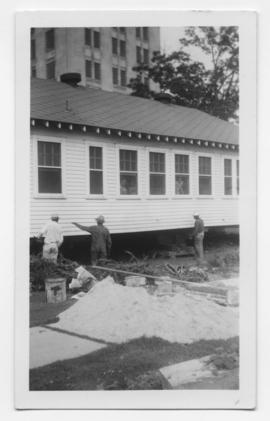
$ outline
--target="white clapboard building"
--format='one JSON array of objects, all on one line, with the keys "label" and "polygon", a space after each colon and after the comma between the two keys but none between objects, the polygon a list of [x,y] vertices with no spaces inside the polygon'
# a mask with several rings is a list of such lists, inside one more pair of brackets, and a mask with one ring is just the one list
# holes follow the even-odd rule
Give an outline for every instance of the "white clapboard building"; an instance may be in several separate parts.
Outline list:
[{"label": "white clapboard building", "polygon": [[199,212],[208,227],[238,225],[239,165],[238,127],[202,112],[194,109],[92,88],[70,85],[66,77],[66,83],[51,80],[33,79],[31,90],[31,236],[36,235],[52,213],[59,213],[65,236],[85,235],[70,223],[76,221],[85,225],[94,224],[96,215],[103,214],[112,233],[128,233],[187,228],[193,225],[193,212]]}]

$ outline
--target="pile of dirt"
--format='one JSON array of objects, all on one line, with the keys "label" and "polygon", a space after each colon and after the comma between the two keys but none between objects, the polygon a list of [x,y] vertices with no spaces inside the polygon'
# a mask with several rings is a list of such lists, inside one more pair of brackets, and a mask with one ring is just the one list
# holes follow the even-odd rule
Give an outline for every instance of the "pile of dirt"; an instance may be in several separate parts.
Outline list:
[{"label": "pile of dirt", "polygon": [[203,339],[226,339],[238,335],[238,309],[223,307],[200,296],[193,297],[184,290],[173,296],[164,296],[160,297],[151,295],[143,288],[125,287],[113,282],[112,278],[107,278],[97,284],[73,306],[60,315],[60,321],[54,326],[68,331],[113,343],[120,343],[141,337],[159,337],[170,342],[189,343]]}]

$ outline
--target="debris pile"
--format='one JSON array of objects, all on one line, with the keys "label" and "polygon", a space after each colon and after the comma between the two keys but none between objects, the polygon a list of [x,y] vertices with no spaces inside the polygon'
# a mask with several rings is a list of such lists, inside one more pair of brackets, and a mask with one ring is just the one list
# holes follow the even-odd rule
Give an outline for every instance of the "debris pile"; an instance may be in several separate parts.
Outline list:
[{"label": "debris pile", "polygon": [[[135,258],[132,261],[126,262],[107,261],[102,263],[103,268],[104,266],[104,271],[99,269],[97,270],[90,266],[88,268],[91,272],[96,278],[96,279],[101,280],[110,272],[106,269],[112,268],[110,269],[115,269],[121,271],[131,272],[135,275],[140,273],[145,275],[148,283],[154,283],[147,279],[147,275],[156,275],[156,276],[160,275],[160,267],[153,267],[148,260],[150,260],[146,257],[140,261]],[[127,275],[115,272],[114,277],[115,282],[125,286],[126,283],[125,279]]]},{"label": "debris pile", "polygon": [[76,262],[64,258],[60,258],[58,263],[56,264],[53,262],[44,259],[39,255],[30,255],[30,285],[31,291],[43,291],[45,288],[45,278],[53,278],[62,277],[66,278],[68,283],[71,281],[72,277],[76,275],[75,269],[79,266]]},{"label": "debris pile", "polygon": [[170,274],[174,277],[185,281],[196,282],[207,282],[209,279],[209,277],[206,269],[194,266],[188,267],[187,267],[180,265],[176,266],[171,264],[166,264],[165,267],[168,273]]},{"label": "debris pile", "polygon": [[141,337],[159,337],[170,342],[189,343],[203,339],[226,339],[238,335],[238,313],[237,308],[223,307],[203,297],[190,295],[185,289],[172,296],[161,296],[151,295],[143,287],[133,288],[114,283],[113,278],[109,277],[99,282],[74,305],[60,315],[60,321],[54,326],[68,331],[113,343],[120,343]]},{"label": "debris pile", "polygon": [[69,289],[73,289],[72,290],[76,289],[80,289],[86,287],[88,291],[90,289],[89,284],[90,283],[92,282],[93,284],[96,280],[96,278],[82,266],[79,266],[79,267],[75,269],[76,274],[77,274],[76,278],[72,278],[72,280],[70,284],[69,285]]}]

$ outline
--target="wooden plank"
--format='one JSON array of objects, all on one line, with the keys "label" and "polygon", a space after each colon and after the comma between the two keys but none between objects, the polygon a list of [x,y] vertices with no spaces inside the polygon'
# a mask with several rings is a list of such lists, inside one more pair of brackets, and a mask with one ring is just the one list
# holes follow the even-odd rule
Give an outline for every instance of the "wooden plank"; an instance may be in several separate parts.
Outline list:
[{"label": "wooden plank", "polygon": [[[191,288],[187,288],[191,290],[193,286],[198,288],[199,286],[196,282],[196,284],[189,281],[186,281],[173,278],[169,277],[163,277],[138,273],[111,268],[98,266],[92,266],[93,269],[96,269],[111,272],[134,276],[140,276],[151,279],[165,281],[167,280],[178,284],[187,285]],[[211,285],[201,284],[200,285],[201,287],[204,286],[204,288],[197,289],[201,292],[206,292],[204,293],[208,294],[207,289],[211,289],[211,293],[215,292],[226,293],[227,289],[226,288],[218,287],[212,287]]]}]

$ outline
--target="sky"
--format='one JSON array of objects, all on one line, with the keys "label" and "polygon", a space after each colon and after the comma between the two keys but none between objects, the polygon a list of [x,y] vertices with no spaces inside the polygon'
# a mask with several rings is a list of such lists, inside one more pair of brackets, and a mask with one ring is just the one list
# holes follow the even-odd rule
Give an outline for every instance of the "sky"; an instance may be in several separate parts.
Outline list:
[{"label": "sky", "polygon": [[[185,33],[185,27],[160,27],[161,41],[161,52],[168,53],[179,50],[180,45],[179,38],[184,37]],[[184,50],[189,53],[193,59],[195,59],[204,63],[206,67],[211,67],[211,62],[207,55],[202,52],[198,48],[194,47],[188,47]]]}]

